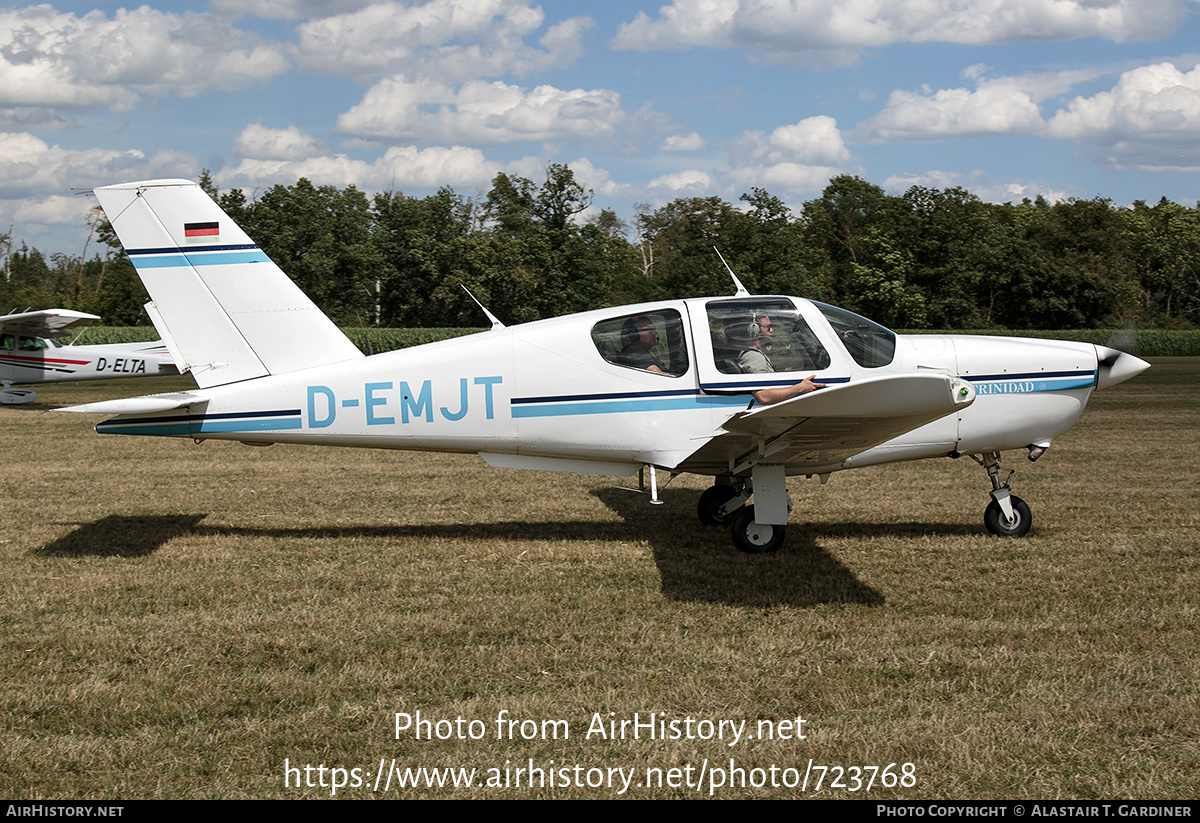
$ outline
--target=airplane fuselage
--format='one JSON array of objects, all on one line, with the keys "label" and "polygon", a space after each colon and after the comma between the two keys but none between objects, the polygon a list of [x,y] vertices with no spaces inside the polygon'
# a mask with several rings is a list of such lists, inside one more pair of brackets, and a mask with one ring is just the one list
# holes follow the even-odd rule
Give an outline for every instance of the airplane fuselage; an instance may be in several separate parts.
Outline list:
[{"label": "airplane fuselage", "polygon": [[[165,413],[121,417],[98,425],[101,432],[233,440],[254,443],[316,443],[360,447],[479,453],[492,465],[629,475],[645,464],[712,475],[728,474],[735,454],[697,454],[731,416],[753,405],[748,392],[757,387],[794,382],[814,373],[817,381],[833,386],[882,376],[925,372],[961,378],[975,388],[974,404],[834,464],[815,457],[788,466],[788,474],[823,473],[846,468],[959,453],[992,452],[1048,443],[1075,423],[1100,380],[1098,347],[1081,343],[949,335],[894,337],[893,355],[860,364],[839,332],[816,303],[794,298],[723,299],[671,301],[596,311],[506,328],[326,366],[197,390],[203,401]],[[720,369],[712,305],[732,311],[758,302],[767,311],[782,315],[785,300],[822,353],[807,363],[801,355],[769,374],[736,374]],[[650,317],[664,326],[663,358],[671,361],[669,374],[629,366],[606,354],[602,330],[628,317]]]}]

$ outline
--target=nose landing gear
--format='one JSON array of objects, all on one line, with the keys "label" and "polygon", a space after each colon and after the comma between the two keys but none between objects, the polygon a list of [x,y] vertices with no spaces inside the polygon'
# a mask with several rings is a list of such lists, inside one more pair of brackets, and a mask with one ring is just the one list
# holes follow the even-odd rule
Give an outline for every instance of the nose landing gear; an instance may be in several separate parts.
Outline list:
[{"label": "nose landing gear", "polygon": [[[988,452],[979,457],[969,455],[986,470],[993,488],[991,493],[992,499],[985,511],[984,522],[987,529],[993,535],[1004,537],[1023,537],[1029,532],[1032,520],[1030,508],[1023,499],[1011,493],[1011,481],[1015,470],[1002,468],[999,464],[1000,454],[996,452]],[[1002,481],[1000,476],[1001,472],[1006,472]]]}]

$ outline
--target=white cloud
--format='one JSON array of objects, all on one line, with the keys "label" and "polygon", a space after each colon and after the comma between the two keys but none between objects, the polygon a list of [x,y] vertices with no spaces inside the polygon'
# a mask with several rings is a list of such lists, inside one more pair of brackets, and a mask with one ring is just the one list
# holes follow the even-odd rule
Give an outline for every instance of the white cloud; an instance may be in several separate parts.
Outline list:
[{"label": "white cloud", "polygon": [[38,137],[25,133],[0,133],[0,188],[8,198],[43,196],[48,192],[66,193],[72,189],[156,177],[186,177],[195,174],[197,161],[189,155],[179,152],[163,151],[149,157],[136,150],[120,151],[103,149],[71,150],[49,145]]},{"label": "white cloud", "polygon": [[974,90],[963,87],[933,91],[927,88],[918,93],[905,90],[894,90],[882,112],[856,126],[856,138],[869,142],[921,141],[1003,134],[1037,134],[1044,128],[1040,104],[1048,98],[1064,93],[1077,83],[1097,76],[1099,72],[1073,72],[1047,73],[990,79],[983,76],[985,67],[976,65],[967,68],[962,74],[975,82]]},{"label": "white cloud", "polygon": [[[15,236],[34,239],[53,235],[73,253],[78,253],[76,242],[82,244],[86,213],[96,203],[93,198],[72,194],[72,189],[82,192],[96,186],[134,180],[162,177],[192,177],[199,170],[195,158],[179,152],[163,151],[148,157],[137,150],[121,151],[101,149],[73,150],[51,145],[31,134],[16,132],[0,133],[0,220],[6,229],[12,223]],[[70,240],[62,240],[63,227],[69,228]]]},{"label": "white cloud", "polygon": [[349,13],[307,21],[298,27],[297,58],[303,71],[361,80],[398,73],[434,77],[447,82],[487,76],[526,75],[534,71],[569,65],[582,53],[582,33],[593,24],[588,17],[571,18],[553,25],[539,41],[540,48],[525,43],[544,25],[544,11],[524,0],[432,0],[418,4],[383,1]]},{"label": "white cloud", "polygon": [[703,196],[711,194],[714,184],[714,179],[709,173],[694,169],[688,169],[660,176],[651,180],[646,186],[649,191],[661,196]]},{"label": "white cloud", "polygon": [[662,151],[671,152],[689,152],[702,150],[707,147],[706,141],[696,132],[692,132],[688,134],[677,134],[668,136],[662,143],[660,147]]},{"label": "white cloud", "polygon": [[850,156],[834,118],[822,115],[807,118],[795,124],[778,127],[769,134],[758,131],[748,131],[732,145],[730,152],[735,166],[751,165],[764,166],[778,164],[829,166],[840,166],[849,162]]},{"label": "white cloud", "polygon": [[[613,180],[609,171],[595,166],[589,158],[581,157],[567,163],[576,179],[584,188],[592,190],[597,197],[604,198],[624,198],[633,196],[636,192],[636,188],[628,184],[620,183]],[[529,179],[542,179],[544,174],[536,178]]]},{"label": "white cloud", "polygon": [[1171,33],[1187,14],[1187,0],[906,0],[847,0],[835,4],[820,0],[672,0],[654,19],[642,12],[621,27],[613,43],[613,48],[646,51],[701,47],[746,49],[770,61],[790,61],[805,53],[826,50],[843,52],[835,61],[845,63],[846,54],[899,42],[942,42],[977,45],[1036,40],[1067,40],[1085,37],[1097,37],[1120,42],[1153,40]]},{"label": "white cloud", "polygon": [[62,130],[74,127],[75,122],[72,118],[68,117],[49,107],[17,107],[13,108],[0,108],[0,131],[55,130]]},{"label": "white cloud", "polygon": [[1136,168],[1152,170],[1200,170],[1200,64],[1185,72],[1168,62],[1124,72],[1112,90],[1089,97],[1077,97],[1049,121],[1047,132],[1054,137],[1081,140],[1101,146],[1108,152],[1104,162],[1113,168]]},{"label": "white cloud", "polygon": [[493,145],[562,139],[611,140],[626,117],[616,92],[605,90],[564,90],[545,85],[528,90],[501,82],[471,81],[456,90],[428,80],[409,81],[401,76],[382,81],[369,89],[361,102],[338,118],[337,131],[353,136],[447,144]]},{"label": "white cloud", "polygon": [[421,148],[413,146],[389,148],[382,157],[371,163],[341,155],[314,157],[296,160],[245,159],[237,166],[220,170],[213,177],[222,188],[255,189],[274,184],[293,185],[298,178],[305,177],[317,185],[354,186],[370,191],[430,189],[445,186],[468,188],[486,184],[502,169],[502,165],[487,160],[480,150],[461,146]]},{"label": "white cloud", "polygon": [[973,91],[965,88],[945,89],[920,94],[901,90],[892,93],[886,106],[880,113],[859,125],[857,132],[862,139],[872,142],[907,140],[933,140],[978,135],[1029,133],[1039,130],[1042,121],[1038,105],[1028,92],[1013,83],[997,82],[983,84]]},{"label": "white cloud", "polygon": [[373,4],[377,0],[209,0],[208,8],[211,12],[226,18],[237,19],[251,15],[266,19],[285,19],[292,20],[311,19],[355,12]]},{"label": "white cloud", "polygon": [[236,139],[233,146],[234,153],[239,157],[266,160],[300,160],[314,157],[326,153],[327,149],[323,144],[293,125],[283,129],[272,129],[259,124],[251,124],[246,126]]},{"label": "white cloud", "polygon": [[50,6],[42,5],[0,12],[0,106],[90,107],[122,111],[132,109],[140,94],[196,96],[216,90],[237,90],[259,83],[288,70],[289,62],[278,47],[206,15],[165,13],[143,6],[133,10],[118,10],[110,20],[101,10],[78,17],[57,12]]},{"label": "white cloud", "polygon": [[883,186],[888,191],[903,192],[915,186],[939,189],[964,188],[986,202],[999,203],[1013,202],[1018,203],[1027,198],[1032,200],[1040,195],[1051,203],[1066,200],[1071,194],[1042,183],[1034,183],[1016,180],[1001,181],[993,178],[982,170],[976,170],[968,173],[933,170],[922,173],[893,175],[884,181]]},{"label": "white cloud", "polygon": [[733,169],[727,176],[725,180],[726,185],[744,191],[749,188],[760,187],[773,193],[786,195],[785,200],[799,195],[812,194],[821,190],[833,176],[843,171],[842,167],[808,165],[788,162],[784,162],[763,166],[744,166]]}]

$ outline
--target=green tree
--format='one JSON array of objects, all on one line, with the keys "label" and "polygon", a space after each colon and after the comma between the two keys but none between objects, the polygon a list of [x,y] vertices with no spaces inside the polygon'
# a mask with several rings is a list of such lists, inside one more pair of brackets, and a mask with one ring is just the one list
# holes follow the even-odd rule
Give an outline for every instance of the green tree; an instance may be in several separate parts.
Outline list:
[{"label": "green tree", "polygon": [[720,197],[679,198],[656,210],[644,219],[643,243],[652,245],[649,253],[654,259],[653,278],[662,294],[674,297],[689,297],[731,293],[733,285],[716,252],[718,248],[727,261],[738,262],[743,250],[748,218]]},{"label": "green tree", "polygon": [[246,208],[244,228],[262,250],[293,279],[324,312],[337,322],[362,325],[374,317],[374,281],[382,261],[371,239],[371,210],[366,196],[353,186],[340,190],[332,186],[316,187],[303,177],[293,186],[274,186]]},{"label": "green tree", "polygon": [[821,300],[831,299],[833,285],[821,276],[825,273],[806,242],[802,224],[793,218],[791,211],[780,199],[760,188],[753,188],[750,193],[741,195],[741,199],[751,207],[744,221],[738,222],[739,232],[735,271],[746,286],[757,293],[794,295]]},{"label": "green tree", "polygon": [[1157,205],[1148,208],[1144,202],[1135,203],[1128,220],[1128,233],[1135,257],[1140,294],[1141,322],[1171,327],[1193,328],[1200,322],[1200,208],[1187,208],[1163,198]]}]

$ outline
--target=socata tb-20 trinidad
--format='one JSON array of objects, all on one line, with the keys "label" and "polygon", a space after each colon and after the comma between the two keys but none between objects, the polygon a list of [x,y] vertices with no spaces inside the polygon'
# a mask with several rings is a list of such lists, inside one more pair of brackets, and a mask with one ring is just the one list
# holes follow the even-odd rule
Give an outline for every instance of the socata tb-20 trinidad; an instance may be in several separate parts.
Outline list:
[{"label": "socata tb-20 trinidad", "polygon": [[83,345],[79,346],[63,344],[56,339],[83,324],[99,319],[96,315],[64,309],[47,309],[0,316],[0,404],[13,405],[33,402],[37,397],[33,390],[12,388],[12,384],[31,384],[176,374],[168,349],[160,342]]},{"label": "socata tb-20 trinidad", "polygon": [[967,336],[900,336],[851,312],[805,299],[739,293],[732,298],[682,299],[600,310],[507,327],[494,318],[489,332],[366,357],[194,182],[163,179],[98,188],[96,194],[152,298],[146,308],[180,368],[193,374],[198,389],[76,406],[71,411],[117,414],[95,427],[102,433],[232,440],[250,444],[287,443],[477,453],[491,466],[629,476],[649,466],[653,497],[657,491],[655,470],[713,476],[716,482],[699,499],[698,514],[708,524],[730,523],[733,543],[744,552],[774,551],[782,544],[790,507],[786,479],[892,462],[969,454],[987,471],[992,487],[984,522],[995,535],[1022,536],[1030,529],[1030,508],[1010,491],[1011,470],[1000,467],[1000,452],[1025,448],[1034,460],[1079,418],[1092,391],[1122,382],[1149,367],[1135,356],[1092,344]]}]

